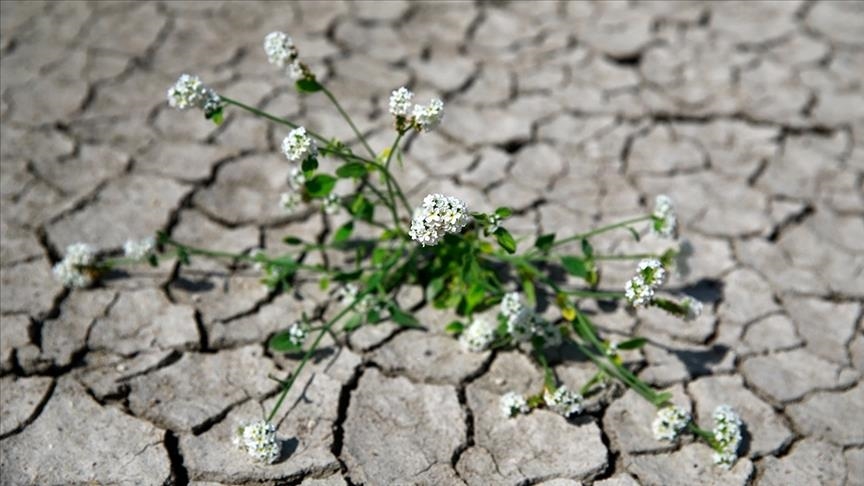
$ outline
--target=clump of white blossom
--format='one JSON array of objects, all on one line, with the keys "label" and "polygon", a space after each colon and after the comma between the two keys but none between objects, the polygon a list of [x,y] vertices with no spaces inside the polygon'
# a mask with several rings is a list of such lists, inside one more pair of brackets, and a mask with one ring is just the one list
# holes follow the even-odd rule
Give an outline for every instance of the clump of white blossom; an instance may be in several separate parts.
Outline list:
[{"label": "clump of white blossom", "polygon": [[656,259],[644,259],[638,263],[637,274],[626,283],[625,288],[625,296],[629,303],[635,307],[644,307],[649,305],[653,301],[655,288],[661,286],[665,280],[666,272],[661,262]]},{"label": "clump of white blossom", "polygon": [[327,214],[331,215],[337,213],[342,207],[341,203],[341,199],[337,194],[329,193],[325,198],[323,204],[323,211]]},{"label": "clump of white blossom", "polygon": [[460,199],[439,194],[429,194],[424,198],[423,202],[414,212],[409,232],[409,236],[423,246],[436,246],[447,233],[457,234],[472,220],[466,204]]},{"label": "clump of white blossom", "polygon": [[307,133],[305,127],[299,127],[294,129],[283,139],[281,147],[283,153],[289,161],[296,162],[301,162],[306,159],[318,155],[317,146],[314,141]]},{"label": "clump of white blossom", "polygon": [[737,413],[728,405],[720,405],[715,410],[713,414],[714,424],[713,435],[716,443],[716,447],[713,458],[715,463],[729,469],[736,462],[738,455],[738,451],[742,438],[741,428],[742,424],[741,420]]},{"label": "clump of white blossom", "polygon": [[155,240],[152,236],[141,240],[127,240],[124,245],[124,256],[132,260],[139,261],[143,261],[149,257],[155,251]]},{"label": "clump of white blossom", "polygon": [[692,321],[698,318],[702,314],[703,308],[703,303],[689,296],[685,296],[680,304],[684,311],[683,317],[685,321]]},{"label": "clump of white blossom", "polygon": [[544,391],[544,402],[549,409],[567,418],[575,414],[581,413],[583,397],[578,393],[570,391],[567,387],[562,385],[553,392],[551,394],[548,389]]},{"label": "clump of white blossom", "polygon": [[676,406],[668,406],[658,410],[656,417],[652,424],[652,428],[653,434],[656,440],[674,441],[686,427],[691,419],[690,413],[682,407]]},{"label": "clump of white blossom", "polygon": [[500,304],[500,312],[506,321],[508,333],[515,343],[525,342],[536,336],[541,337],[545,346],[552,347],[560,345],[562,338],[559,328],[537,315],[534,310],[526,306],[523,302],[521,296],[518,292],[511,292],[504,295]]},{"label": "clump of white blossom", "polygon": [[288,184],[293,190],[298,191],[303,187],[306,181],[306,178],[304,173],[300,167],[292,167],[289,173]]},{"label": "clump of white blossom", "polygon": [[525,398],[521,395],[514,392],[509,392],[501,396],[499,403],[501,412],[506,417],[513,417],[519,414],[529,413],[530,409]]},{"label": "clump of white blossom", "polygon": [[168,102],[171,107],[181,110],[185,110],[191,108],[198,108],[203,110],[208,116],[216,112],[221,107],[221,100],[215,92],[204,84],[197,76],[186,74],[182,74],[178,79],[173,86],[170,87],[167,93]]},{"label": "clump of white blossom", "polygon": [[233,444],[245,452],[256,461],[271,464],[278,460],[281,454],[281,443],[276,436],[276,431],[273,425],[265,421],[254,422],[254,423],[241,425],[236,429],[234,437],[232,439]]},{"label": "clump of white blossom", "polygon": [[675,238],[677,234],[677,215],[673,204],[670,198],[665,195],[658,195],[655,200],[655,207],[652,216],[653,222],[652,229],[659,235],[668,238]]},{"label": "clump of white blossom", "polygon": [[308,336],[309,331],[309,327],[307,324],[297,321],[288,329],[288,336],[290,341],[292,345],[297,346],[302,346]]},{"label": "clump of white blossom", "polygon": [[438,126],[442,120],[444,115],[444,103],[439,99],[433,97],[427,105],[413,104],[414,93],[404,87],[400,87],[392,92],[389,100],[389,113],[395,117],[397,129],[401,129],[413,128],[419,131],[428,132],[432,130]]},{"label": "clump of white blossom", "polygon": [[276,31],[272,32],[265,36],[264,45],[264,49],[270,63],[280,68],[284,68],[291,78],[296,80],[305,77],[305,70],[303,64],[298,61],[299,53],[294,43],[292,38],[285,33]]},{"label": "clump of white blossom", "polygon": [[71,288],[82,288],[90,286],[93,282],[93,273],[89,267],[95,262],[95,251],[90,245],[83,243],[75,243],[67,247],[65,257],[53,267],[53,273],[56,279],[65,286]]},{"label": "clump of white blossom", "polygon": [[[360,292],[358,287],[352,283],[347,283],[336,291],[335,297],[341,306],[349,306],[356,300]],[[364,314],[371,310],[381,310],[382,304],[378,298],[371,294],[365,294],[354,307],[354,311],[360,314]]]},{"label": "clump of white blossom", "polygon": [[294,191],[288,191],[290,192],[285,192],[280,195],[280,207],[285,211],[290,214],[295,212],[298,208],[302,201],[302,197],[298,192]]},{"label": "clump of white blossom", "polygon": [[469,326],[463,332],[460,337],[460,342],[464,349],[473,352],[481,352],[486,350],[493,342],[495,338],[495,325],[488,320],[482,317],[475,317]]}]

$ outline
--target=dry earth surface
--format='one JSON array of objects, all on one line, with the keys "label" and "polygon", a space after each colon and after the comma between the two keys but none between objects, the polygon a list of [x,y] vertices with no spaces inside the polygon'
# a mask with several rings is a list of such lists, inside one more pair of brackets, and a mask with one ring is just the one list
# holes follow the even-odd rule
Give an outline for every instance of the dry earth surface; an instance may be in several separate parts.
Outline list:
[{"label": "dry earth surface", "polygon": [[[864,336],[861,323],[864,298],[864,3],[854,2],[423,3],[419,2],[4,2],[0,5],[1,197],[0,484],[343,484],[746,485],[864,484]],[[748,425],[744,456],[729,472],[713,467],[708,448],[688,440],[676,445],[655,442],[649,432],[652,409],[632,392],[616,391],[590,404],[588,413],[570,422],[544,411],[510,420],[499,418],[496,398],[506,390],[526,392],[540,382],[540,370],[518,352],[466,354],[441,329],[452,316],[426,308],[416,289],[399,297],[415,309],[426,330],[401,330],[388,323],[359,330],[338,346],[331,342],[304,373],[277,425],[289,456],[274,466],[253,465],[227,440],[236,421],[255,418],[274,401],[277,385],[265,375],[290,371],[298,356],[271,355],[261,343],[305,312],[321,317],[333,314],[330,298],[311,282],[278,296],[261,287],[253,269],[198,260],[190,267],[135,268],[88,291],[67,292],[51,279],[51,266],[71,242],[86,241],[107,252],[161,229],[186,242],[241,251],[260,247],[279,252],[285,234],[324,237],[335,224],[317,213],[285,218],[276,205],[288,168],[277,147],[286,131],[233,109],[218,129],[197,114],[172,111],[164,101],[166,88],[183,72],[196,73],[219,91],[349,141],[352,133],[322,96],[299,96],[265,59],[261,39],[272,30],[288,31],[319,76],[340,96],[379,150],[393,137],[385,105],[390,90],[408,83],[422,99],[438,94],[448,106],[441,130],[409,140],[405,167],[397,173],[416,203],[429,191],[458,195],[479,211],[507,204],[518,210],[509,228],[521,235],[576,232],[596,223],[645,212],[659,192],[671,195],[680,208],[683,232],[695,248],[688,273],[670,284],[707,302],[704,317],[688,325],[655,311],[634,315],[585,302],[602,329],[614,336],[637,333],[651,342],[629,358],[644,380],[669,390],[707,426],[716,403],[734,405]],[[592,367],[563,348],[554,369],[564,383],[578,388]],[[605,265],[605,283],[612,289],[629,277],[632,263]],[[626,232],[596,241],[602,250],[636,250]]]}]

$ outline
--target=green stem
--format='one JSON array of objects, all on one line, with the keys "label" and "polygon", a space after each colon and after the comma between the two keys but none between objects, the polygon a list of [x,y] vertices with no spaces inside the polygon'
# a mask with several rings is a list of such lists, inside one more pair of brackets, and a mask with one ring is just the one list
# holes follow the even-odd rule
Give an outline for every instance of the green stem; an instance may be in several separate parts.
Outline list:
[{"label": "green stem", "polygon": [[350,127],[373,159],[377,156],[374,151],[368,143],[365,138],[353,122],[351,118],[331,92],[327,88],[322,85],[322,91],[333,104]]},{"label": "green stem", "polygon": [[553,371],[549,366],[547,360],[545,356],[542,352],[542,350],[535,350],[535,356],[537,360],[541,365],[544,371],[544,383],[547,390],[553,392],[557,389],[557,385]]},{"label": "green stem", "polygon": [[307,350],[298,366],[286,381],[284,381],[283,389],[267,418],[267,422],[271,422],[281,406],[297,378],[317,348],[323,338],[334,324],[338,321],[354,308],[367,293],[365,291],[358,294],[354,301],[340,312],[322,327],[312,344]]},{"label": "green stem", "polygon": [[700,437],[708,443],[712,448],[716,450],[718,449],[718,445],[716,441],[712,432],[701,428],[692,420],[688,424],[688,429],[696,435]]},{"label": "green stem", "polygon": [[587,238],[609,231],[619,228],[624,227],[640,222],[652,219],[652,215],[646,215],[597,228],[593,230],[584,233],[573,235],[553,243],[552,248],[557,247],[573,241],[581,240]]},{"label": "green stem", "polygon": [[606,376],[604,372],[599,370],[580,388],[579,394],[583,396],[587,396],[595,384],[601,381]]},{"label": "green stem", "polygon": [[[294,128],[298,128],[298,125],[288,120],[270,114],[264,111],[230,98],[220,95],[220,99],[226,103],[233,105],[248,111],[256,115],[277,123],[285,125]],[[307,129],[307,133],[320,142],[326,144],[327,140],[320,135]]]},{"label": "green stem", "polygon": [[[256,257],[248,254],[236,253],[205,249],[186,245],[170,238],[166,238],[162,243],[184,250],[191,255],[198,255],[216,258],[224,258],[254,262],[260,261],[260,257]],[[320,272],[324,272],[323,268],[316,266],[303,264],[295,261],[293,263],[297,268]],[[279,259],[264,258],[264,262],[269,263],[278,263]]]},{"label": "green stem", "polygon": [[641,254],[632,254],[610,255],[594,255],[594,260],[636,260],[654,258],[658,258],[657,254],[649,253],[645,253]]}]

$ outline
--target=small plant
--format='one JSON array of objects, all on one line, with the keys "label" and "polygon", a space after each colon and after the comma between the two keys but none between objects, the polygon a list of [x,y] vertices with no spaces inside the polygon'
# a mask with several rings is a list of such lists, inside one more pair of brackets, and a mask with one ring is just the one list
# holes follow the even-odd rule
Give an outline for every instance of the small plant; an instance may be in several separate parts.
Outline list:
[{"label": "small plant", "polygon": [[[72,244],[53,272],[67,287],[88,287],[109,269],[146,262],[156,266],[160,260],[175,259],[184,266],[195,256],[249,263],[262,273],[262,284],[278,291],[291,288],[299,273],[316,275],[322,289],[337,286],[334,296],[342,305],[341,311],[321,326],[312,327],[305,317],[268,340],[275,352],[302,352],[304,357],[285,380],[273,409],[262,420],[239,428],[234,442],[258,461],[269,463],[278,459],[280,443],[271,424],[296,379],[327,333],[349,333],[362,326],[389,320],[407,328],[421,325],[408,309],[401,308],[394,296],[406,283],[423,287],[429,305],[452,309],[462,318],[446,326],[446,331],[459,339],[466,353],[496,349],[519,349],[529,353],[544,371],[544,386],[530,397],[510,392],[500,398],[504,416],[513,417],[544,407],[567,418],[582,412],[584,399],[614,380],[634,390],[658,409],[657,419],[651,426],[657,440],[674,440],[688,429],[715,449],[715,462],[728,468],[735,462],[741,437],[739,417],[728,407],[717,408],[714,432],[699,428],[686,410],[671,404],[671,394],[657,392],[626,367],[619,352],[641,348],[647,341],[637,336],[616,344],[604,338],[580,307],[580,299],[618,301],[633,308],[657,307],[687,321],[700,315],[703,304],[687,295],[679,299],[658,295],[682,250],[677,244],[661,254],[606,255],[595,252],[591,239],[608,231],[627,230],[639,241],[638,225],[647,225],[661,237],[675,239],[678,228],[673,202],[660,194],[652,212],[573,235],[543,234],[528,244],[505,229],[513,210],[503,207],[471,211],[464,201],[450,195],[430,194],[412,205],[390,170],[395,159],[401,161],[401,141],[412,132],[431,132],[443,121],[445,104],[438,99],[415,105],[413,93],[404,86],[391,92],[388,109],[393,119],[394,139],[389,148],[375,152],[332,93],[316,79],[289,36],[277,31],[266,36],[264,46],[269,62],[290,76],[301,95],[324,94],[352,129],[362,149],[360,154],[344,143],[215,92],[195,76],[183,74],[168,91],[168,103],[179,110],[200,109],[208,119],[219,125],[227,109],[239,108],[287,128],[281,151],[293,168],[285,192],[274,203],[290,213],[307,204],[330,214],[343,212],[350,217],[323,243],[303,240],[299,235],[285,238],[286,250],[277,254],[259,250],[251,254],[238,254],[187,245],[162,232],[153,239],[126,242],[123,257],[99,259],[90,245]],[[547,351],[567,340],[598,367],[596,374],[576,392],[559,383],[547,362]],[[611,259],[638,261],[633,276],[622,290],[601,290],[600,262]],[[354,258],[350,267],[303,263],[303,254],[314,252],[350,251]],[[552,323],[537,313],[538,294],[542,292],[561,311]],[[378,231],[378,238],[358,244],[351,237],[359,225],[369,225]],[[341,196],[333,192],[338,180],[353,181],[353,192]],[[562,269],[569,277],[569,283],[552,277],[554,269]],[[567,248],[577,245],[578,254]]]}]

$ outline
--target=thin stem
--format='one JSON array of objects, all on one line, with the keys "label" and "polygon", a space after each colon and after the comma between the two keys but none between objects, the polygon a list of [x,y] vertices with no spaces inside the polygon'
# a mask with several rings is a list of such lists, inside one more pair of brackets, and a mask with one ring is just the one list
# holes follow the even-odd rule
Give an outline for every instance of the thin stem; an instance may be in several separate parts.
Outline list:
[{"label": "thin stem", "polygon": [[[400,228],[398,213],[395,209],[396,201],[393,186],[395,183],[390,175],[385,177],[388,196],[392,204],[391,211],[393,217],[395,228]],[[405,133],[400,131],[397,135],[389,150],[384,166],[384,170],[389,174],[389,168],[393,155],[397,148],[399,143]]]},{"label": "thin stem", "polygon": [[374,151],[368,143],[365,138],[353,122],[351,118],[343,108],[335,97],[327,88],[322,85],[322,91],[334,105],[341,115],[349,125],[355,134],[373,159],[377,156]]},{"label": "thin stem", "polygon": [[605,299],[616,299],[625,297],[624,292],[603,291],[599,291],[576,289],[560,289],[560,292],[569,295],[580,297],[591,297]]},{"label": "thin stem", "polygon": [[[246,110],[256,115],[281,124],[294,128],[298,128],[298,125],[286,119],[275,116],[264,111],[230,98],[220,95],[220,99],[226,103],[233,105]],[[307,130],[307,133],[321,142],[326,144],[327,140],[313,131]]]},{"label": "thin stem", "polygon": [[594,260],[636,260],[652,258],[658,258],[657,254],[649,253],[644,253],[640,254],[632,254],[610,255],[594,255]]},{"label": "thin stem", "polygon": [[283,389],[267,418],[267,422],[271,422],[281,406],[297,378],[317,348],[323,338],[334,324],[337,322],[355,307],[365,295],[365,291],[359,294],[352,303],[341,311],[322,327],[312,344],[307,350],[298,366],[286,381],[284,381]]},{"label": "thin stem", "polygon": [[[174,246],[180,249],[184,250],[190,254],[210,257],[215,258],[224,258],[247,261],[257,262],[262,260],[262,258],[251,255],[240,253],[235,253],[199,248],[186,245],[170,238],[166,238],[162,243]],[[303,269],[320,272],[324,272],[326,270],[317,266],[303,264],[292,260],[292,264],[298,268]],[[279,263],[280,259],[263,258],[263,262],[270,263]]]},{"label": "thin stem", "polygon": [[707,442],[710,446],[716,450],[718,448],[716,441],[712,432],[701,428],[692,420],[688,424],[688,429],[696,435],[700,437]]},{"label": "thin stem", "polygon": [[606,376],[604,372],[599,370],[580,388],[579,394],[583,396],[587,396],[595,384],[601,381]]},{"label": "thin stem", "polygon": [[597,228],[593,230],[584,233],[573,235],[553,243],[552,247],[557,247],[573,241],[584,239],[615,229],[628,226],[632,224],[652,219],[652,215],[645,215],[639,217]]}]

